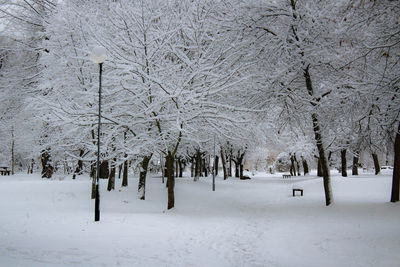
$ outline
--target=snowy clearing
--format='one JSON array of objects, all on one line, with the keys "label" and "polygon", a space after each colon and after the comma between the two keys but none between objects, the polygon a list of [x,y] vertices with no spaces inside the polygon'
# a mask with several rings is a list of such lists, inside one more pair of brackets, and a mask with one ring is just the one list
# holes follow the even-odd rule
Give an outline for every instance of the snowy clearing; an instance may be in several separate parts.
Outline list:
[{"label": "snowy clearing", "polygon": [[[201,178],[199,182],[193,182],[191,178],[176,178],[176,208],[166,212],[167,192],[159,177],[148,178],[146,201],[136,200],[137,178],[129,179],[129,188],[120,188],[121,180],[117,180],[117,189],[113,192],[106,192],[106,180],[101,180],[101,222],[94,223],[94,201],[90,199],[90,180],[86,175],[72,181],[70,177],[47,180],[35,175],[0,176],[0,266],[205,266],[398,266],[399,261],[400,233],[398,229],[400,221],[400,206],[389,202],[392,175],[388,173],[377,176],[363,173],[358,177],[352,176],[345,178],[333,174],[332,181],[335,203],[332,207],[325,207],[322,180],[314,175],[283,180],[281,174],[272,175],[258,174],[250,180],[244,181],[233,178],[223,181],[221,177],[217,177],[216,192],[211,192],[211,178]],[[304,196],[292,197],[292,190],[295,186],[304,189]]]}]

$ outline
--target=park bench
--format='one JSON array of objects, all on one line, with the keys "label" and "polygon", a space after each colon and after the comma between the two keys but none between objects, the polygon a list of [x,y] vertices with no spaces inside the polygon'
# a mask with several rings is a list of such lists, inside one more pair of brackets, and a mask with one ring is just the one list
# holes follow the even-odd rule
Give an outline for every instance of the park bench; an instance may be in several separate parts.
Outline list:
[{"label": "park bench", "polygon": [[0,174],[4,176],[5,175],[10,175],[10,169],[9,171],[8,167],[1,167],[0,165]]},{"label": "park bench", "polygon": [[283,179],[286,179],[291,178],[291,175],[288,174],[284,174],[282,175]]},{"label": "park bench", "polygon": [[292,189],[293,198],[296,194],[296,192],[300,192],[302,197],[303,195],[303,189],[297,188],[293,188],[295,189]]}]

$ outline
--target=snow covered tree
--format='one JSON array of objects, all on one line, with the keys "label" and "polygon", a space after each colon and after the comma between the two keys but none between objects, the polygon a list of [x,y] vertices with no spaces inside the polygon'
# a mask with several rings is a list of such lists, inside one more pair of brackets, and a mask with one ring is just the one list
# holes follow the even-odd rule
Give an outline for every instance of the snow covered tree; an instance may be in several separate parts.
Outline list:
[{"label": "snow covered tree", "polygon": [[[359,121],[359,134],[361,138],[361,144],[369,150],[373,157],[376,173],[380,172],[378,153],[390,146],[394,146],[395,164],[398,157],[395,138],[398,134],[399,112],[399,65],[400,45],[398,19],[400,8],[395,1],[349,1],[349,8],[342,13],[347,15],[343,18],[346,32],[347,47],[351,45],[353,56],[344,67],[349,70],[352,75],[353,86],[361,94],[364,101],[360,108],[364,114]],[[393,171],[392,202],[399,201],[399,167],[395,168],[397,172]]]},{"label": "snow covered tree", "polygon": [[[264,101],[264,105],[273,105],[279,108],[278,119],[290,125],[292,129],[303,127],[312,128],[319,159],[322,165],[326,205],[330,205],[333,201],[330,183],[330,177],[326,151],[326,141],[324,137],[329,126],[329,119],[327,115],[334,110],[335,99],[330,95],[339,87],[336,79],[337,73],[332,73],[332,65],[338,64],[336,39],[337,35],[335,19],[337,14],[337,5],[322,3],[318,1],[295,1],[280,1],[258,6],[244,5],[246,13],[242,12],[243,22],[247,27],[242,29],[244,34],[259,37],[253,48],[254,57],[260,58],[258,68],[265,71],[259,73],[259,81],[260,89],[256,92],[258,96],[265,95],[259,100]],[[326,58],[327,54],[332,56]]]},{"label": "snow covered tree", "polygon": [[[32,121],[32,113],[24,111],[29,102],[30,97],[40,94],[37,89],[38,77],[41,69],[38,64],[40,53],[46,50],[40,45],[44,37],[43,33],[46,20],[55,6],[54,1],[38,0],[31,0],[25,1],[13,0],[13,1],[0,1],[1,22],[4,29],[2,30],[1,53],[1,68],[0,72],[1,78],[1,95],[3,100],[0,108],[3,109],[1,119],[2,129],[8,133],[2,136],[10,137],[5,139],[11,146],[11,158],[12,172],[14,172],[14,154],[26,154],[21,159],[25,158],[30,160],[36,157],[36,153],[30,151],[33,147],[37,147],[37,152],[42,150],[34,145],[34,135],[39,136],[38,131],[26,131],[26,129],[21,129],[21,125],[28,125],[33,126]],[[33,127],[39,131],[40,127]]]}]

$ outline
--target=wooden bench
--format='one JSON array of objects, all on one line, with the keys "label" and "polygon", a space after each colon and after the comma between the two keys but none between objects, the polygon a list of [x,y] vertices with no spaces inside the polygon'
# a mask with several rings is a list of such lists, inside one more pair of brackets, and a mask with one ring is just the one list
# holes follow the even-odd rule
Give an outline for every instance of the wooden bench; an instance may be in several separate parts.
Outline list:
[{"label": "wooden bench", "polygon": [[295,188],[296,189],[292,189],[293,198],[296,194],[295,193],[296,191],[301,193],[301,196],[303,196],[303,189]]},{"label": "wooden bench", "polygon": [[288,174],[284,174],[282,175],[283,179],[286,179],[291,178],[291,175]]},{"label": "wooden bench", "polygon": [[10,175],[10,169],[9,171],[8,167],[0,167],[0,173],[2,176],[6,175]]}]

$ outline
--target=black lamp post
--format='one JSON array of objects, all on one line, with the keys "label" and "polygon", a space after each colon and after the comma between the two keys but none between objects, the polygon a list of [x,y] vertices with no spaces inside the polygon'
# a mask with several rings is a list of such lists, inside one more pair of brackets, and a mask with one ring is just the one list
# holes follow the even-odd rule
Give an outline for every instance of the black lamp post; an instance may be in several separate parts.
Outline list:
[{"label": "black lamp post", "polygon": [[96,172],[95,189],[95,221],[99,221],[100,219],[100,199],[99,188],[100,166],[100,146],[101,112],[101,91],[102,65],[103,63],[106,59],[106,50],[104,47],[98,46],[93,49],[91,56],[91,60],[99,65],[99,102],[98,121],[98,125],[97,156]]},{"label": "black lamp post", "polygon": [[213,177],[212,175],[213,179],[212,186],[212,191],[215,191],[215,181],[216,165],[215,144],[215,135],[214,133],[213,143],[214,149],[213,162],[214,160],[213,165]]}]

